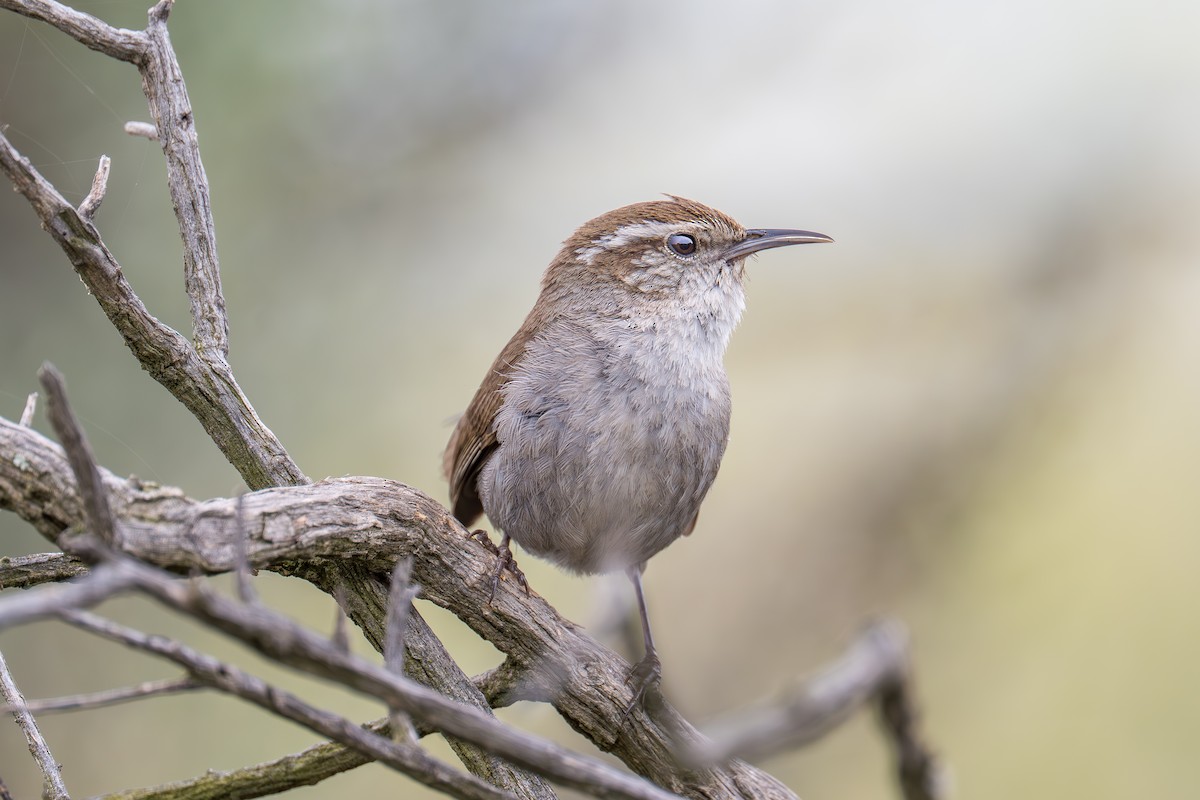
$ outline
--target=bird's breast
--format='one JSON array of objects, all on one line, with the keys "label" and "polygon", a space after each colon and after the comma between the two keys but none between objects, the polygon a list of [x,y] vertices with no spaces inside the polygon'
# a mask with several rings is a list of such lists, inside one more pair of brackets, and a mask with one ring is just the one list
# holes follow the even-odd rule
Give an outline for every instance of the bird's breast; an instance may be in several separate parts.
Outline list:
[{"label": "bird's breast", "polygon": [[626,331],[630,336],[604,336],[564,323],[565,327],[532,340],[520,364],[503,388],[504,399],[495,421],[499,446],[480,475],[480,493],[488,516],[525,548],[581,572],[620,570],[644,561],[687,530],[717,472],[727,442],[730,410],[728,383],[720,359],[702,351],[688,355],[679,343],[654,337],[653,331]]}]

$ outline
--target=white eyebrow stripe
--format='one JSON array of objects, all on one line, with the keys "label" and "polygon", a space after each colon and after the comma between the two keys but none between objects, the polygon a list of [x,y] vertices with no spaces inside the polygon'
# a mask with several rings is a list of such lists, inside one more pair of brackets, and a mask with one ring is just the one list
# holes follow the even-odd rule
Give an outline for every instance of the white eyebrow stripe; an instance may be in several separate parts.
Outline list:
[{"label": "white eyebrow stripe", "polygon": [[665,239],[669,234],[700,227],[698,222],[667,222],[647,220],[641,222],[624,225],[612,233],[602,236],[590,246],[576,249],[575,254],[587,264],[591,265],[596,257],[606,251],[610,251],[636,241],[661,237]]}]

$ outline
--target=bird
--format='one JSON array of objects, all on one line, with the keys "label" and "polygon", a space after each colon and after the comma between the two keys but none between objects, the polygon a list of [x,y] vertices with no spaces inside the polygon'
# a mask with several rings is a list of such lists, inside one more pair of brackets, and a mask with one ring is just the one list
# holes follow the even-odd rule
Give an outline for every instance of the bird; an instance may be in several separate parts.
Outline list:
[{"label": "bird", "polygon": [[747,229],[725,213],[684,197],[666,195],[666,199],[625,205],[589,220],[568,237],[543,274],[540,293],[524,322],[500,352],[450,436],[443,458],[453,514],[468,529],[484,514],[502,535],[492,582],[492,599],[505,568],[529,591],[512,555],[510,542],[575,574],[624,572],[634,585],[645,651],[628,675],[633,707],[661,680],[662,666],[653,639],[642,582],[646,561],[696,527],[700,506],[717,475],[730,433],[731,393],[723,356],[745,307],[745,262],[749,256],[774,247],[834,241],[826,234],[794,229]]}]

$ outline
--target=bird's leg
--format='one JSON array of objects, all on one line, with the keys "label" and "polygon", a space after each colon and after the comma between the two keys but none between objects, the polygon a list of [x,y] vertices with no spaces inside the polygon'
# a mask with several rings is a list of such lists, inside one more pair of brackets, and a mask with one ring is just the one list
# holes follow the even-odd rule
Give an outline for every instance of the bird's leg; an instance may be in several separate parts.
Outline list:
[{"label": "bird's leg", "polygon": [[494,545],[484,530],[478,529],[469,534],[469,538],[476,540],[480,543],[497,557],[497,562],[491,578],[491,585],[488,604],[491,605],[499,585],[503,571],[507,569],[516,581],[524,590],[527,595],[530,591],[526,578],[517,565],[510,546],[511,538],[507,533],[503,533],[501,543],[498,547]]},{"label": "bird's leg", "polygon": [[638,603],[644,640],[644,657],[633,666],[626,681],[633,689],[634,695],[633,699],[623,714],[628,715],[644,698],[648,689],[657,686],[661,679],[661,663],[654,644],[641,579],[641,570],[637,567],[632,567],[627,573],[634,587]]}]

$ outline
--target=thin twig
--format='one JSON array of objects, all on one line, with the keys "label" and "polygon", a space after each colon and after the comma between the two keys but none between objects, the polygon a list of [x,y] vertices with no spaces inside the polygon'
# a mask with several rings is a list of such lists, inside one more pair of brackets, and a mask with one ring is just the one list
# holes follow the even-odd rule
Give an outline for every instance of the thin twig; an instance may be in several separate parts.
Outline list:
[{"label": "thin twig", "polygon": [[31,427],[36,408],[38,396],[38,392],[33,392],[28,395],[23,412],[20,418],[19,424],[24,427]]},{"label": "thin twig", "polygon": [[900,786],[906,800],[943,800],[951,795],[949,775],[943,764],[926,744],[919,732],[919,714],[908,669],[897,672],[882,688],[878,696],[879,717],[893,747]]},{"label": "thin twig", "polygon": [[[207,687],[188,677],[175,678],[146,682],[134,686],[124,687],[84,694],[79,694],[39,700],[26,701],[26,707],[32,713],[58,713],[91,710],[147,698],[192,691]],[[8,712],[12,709],[8,706],[1,706],[0,713]]]},{"label": "thin twig", "polygon": [[129,135],[143,137],[152,141],[157,141],[158,137],[157,128],[151,123],[140,121],[128,121],[123,125],[124,132]]},{"label": "thin twig", "polygon": [[[412,563],[411,557],[398,560],[392,573],[389,596],[389,602],[385,628],[386,632],[383,655],[385,668],[395,675],[404,675],[405,641],[412,602],[419,593],[419,587],[410,582]],[[398,741],[416,741],[417,735],[411,720],[398,705],[392,704],[389,708],[392,735]]]},{"label": "thin twig", "polygon": [[114,641],[168,659],[187,670],[195,679],[239,697],[328,737],[338,740],[427,785],[456,797],[476,800],[513,799],[512,795],[487,784],[473,776],[462,774],[435,760],[414,745],[399,745],[338,716],[311,706],[290,693],[273,686],[231,665],[191,649],[181,643],[162,636],[150,636],[86,612],[67,611],[60,616],[71,624]]},{"label": "thin twig", "polygon": [[76,479],[78,489],[92,532],[109,545],[115,545],[117,539],[116,526],[93,454],[86,437],[72,411],[66,395],[66,386],[62,376],[52,364],[45,362],[39,372],[39,379],[46,393],[49,418],[62,444]]},{"label": "thin twig", "polygon": [[106,194],[111,163],[111,159],[106,155],[101,155],[96,173],[92,183],[91,189],[78,208],[78,212],[84,220],[92,221]]},{"label": "thin twig", "polygon": [[404,641],[407,630],[407,622],[412,602],[419,593],[420,587],[411,583],[412,558],[402,558],[397,561],[391,576],[388,613],[386,621],[387,633],[383,655],[386,668],[395,674],[403,674]]},{"label": "thin twig", "polygon": [[334,625],[331,637],[331,644],[341,652],[346,653],[350,652],[350,648],[348,632],[348,618],[344,609],[347,599],[345,585],[339,584],[333,589],[333,596],[335,600],[335,614]]},{"label": "thin twig", "polygon": [[236,511],[235,516],[237,529],[235,543],[235,559],[234,578],[237,595],[242,602],[247,603],[257,602],[257,596],[250,582],[251,569],[249,563],[247,547],[247,535],[245,526],[244,503],[244,493],[238,493],[235,502]]},{"label": "thin twig", "polygon": [[12,677],[2,653],[0,653],[0,692],[24,733],[31,754],[41,770],[43,778],[42,796],[48,800],[70,800],[61,772],[60,766],[50,750]]}]

